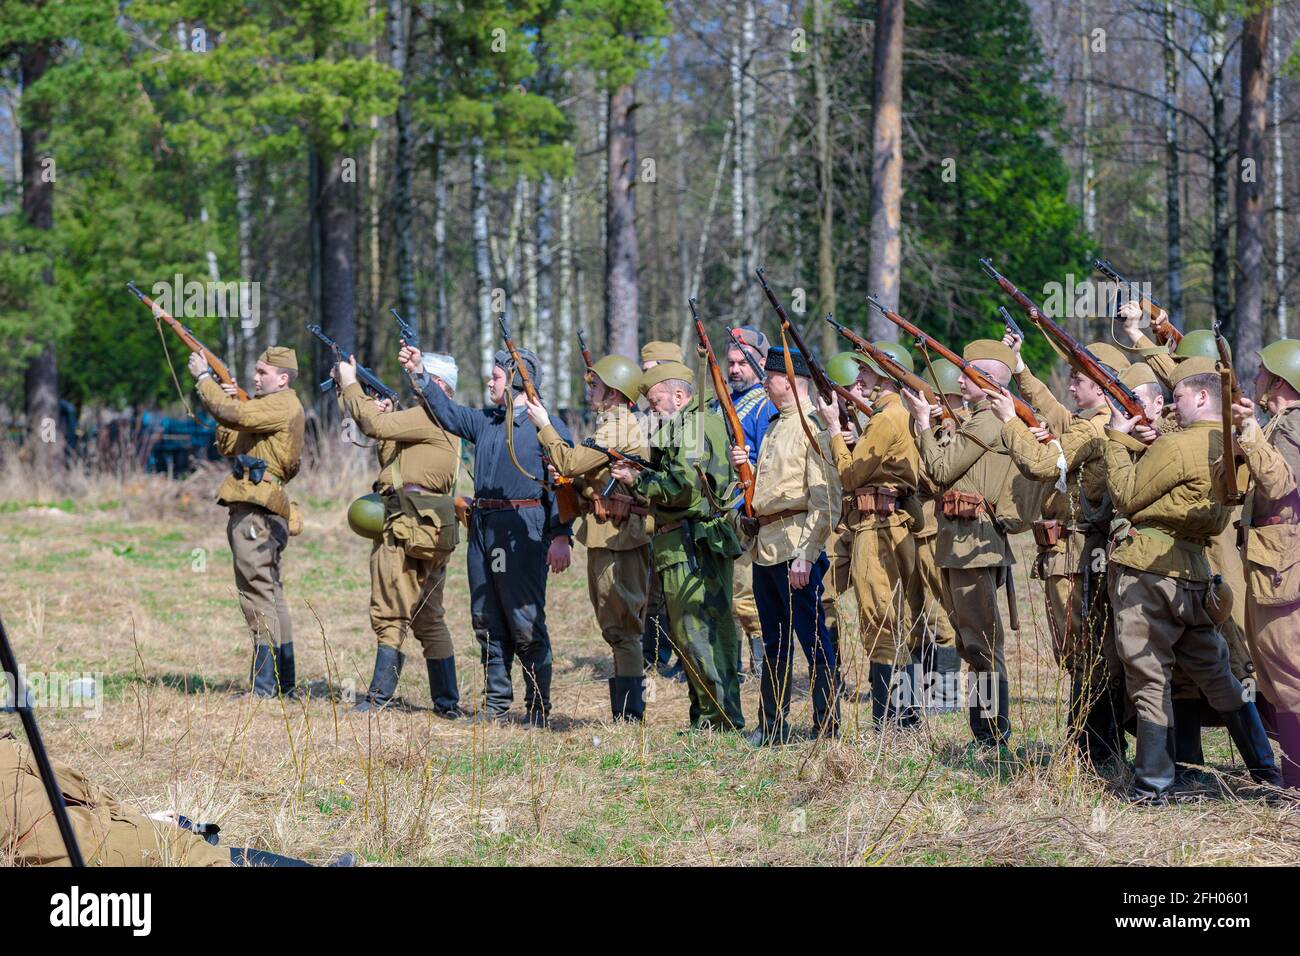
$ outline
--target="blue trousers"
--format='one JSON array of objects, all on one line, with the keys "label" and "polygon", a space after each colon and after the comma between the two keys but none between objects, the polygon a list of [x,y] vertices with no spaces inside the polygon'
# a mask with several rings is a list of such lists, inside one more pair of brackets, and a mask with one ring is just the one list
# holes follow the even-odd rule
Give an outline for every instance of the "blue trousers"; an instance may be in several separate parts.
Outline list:
[{"label": "blue trousers", "polygon": [[471,601],[471,621],[485,670],[485,709],[497,715],[509,711],[513,698],[511,671],[514,659],[518,656],[524,676],[526,711],[543,716],[549,712],[552,653],[545,616],[548,543],[544,540],[543,527],[545,516],[542,508],[474,511],[468,538],[467,567]]},{"label": "blue trousers", "polygon": [[839,715],[836,689],[839,667],[837,651],[826,624],[823,602],[823,580],[830,563],[823,552],[813,564],[808,583],[801,589],[792,588],[789,580],[790,562],[766,566],[755,563],[753,567],[753,588],[762,630],[765,658],[761,686],[760,726],[764,730],[782,725],[788,715],[792,674],[792,636],[798,640],[809,666],[812,691],[814,729],[819,733],[832,733],[837,729]]}]

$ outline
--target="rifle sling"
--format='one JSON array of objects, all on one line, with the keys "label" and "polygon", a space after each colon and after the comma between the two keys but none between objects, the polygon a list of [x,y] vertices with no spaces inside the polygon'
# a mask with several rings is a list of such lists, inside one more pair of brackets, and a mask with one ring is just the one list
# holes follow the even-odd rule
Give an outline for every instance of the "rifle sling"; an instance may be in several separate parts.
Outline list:
[{"label": "rifle sling", "polygon": [[[782,347],[785,370],[789,381],[796,409],[796,413],[810,446],[816,453],[819,458],[828,465],[832,464],[823,453],[818,443],[812,433],[800,401],[796,378],[786,334],[787,323],[783,323],[781,327]],[[805,361],[811,363],[811,356],[805,355]]]}]

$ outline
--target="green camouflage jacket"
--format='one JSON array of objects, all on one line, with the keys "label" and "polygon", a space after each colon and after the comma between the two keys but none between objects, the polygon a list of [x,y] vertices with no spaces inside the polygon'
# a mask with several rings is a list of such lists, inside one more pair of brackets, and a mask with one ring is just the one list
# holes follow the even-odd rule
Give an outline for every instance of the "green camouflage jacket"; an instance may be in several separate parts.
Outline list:
[{"label": "green camouflage jacket", "polygon": [[[723,558],[736,558],[742,551],[728,515],[734,477],[728,457],[729,444],[724,423],[720,417],[701,412],[697,394],[688,404],[650,436],[651,461],[659,471],[642,471],[635,490],[649,502],[656,528],[685,519],[689,519],[696,550],[706,548]],[[656,571],[688,560],[681,529],[655,535],[652,542]],[[708,492],[702,487],[697,466],[709,484]]]}]

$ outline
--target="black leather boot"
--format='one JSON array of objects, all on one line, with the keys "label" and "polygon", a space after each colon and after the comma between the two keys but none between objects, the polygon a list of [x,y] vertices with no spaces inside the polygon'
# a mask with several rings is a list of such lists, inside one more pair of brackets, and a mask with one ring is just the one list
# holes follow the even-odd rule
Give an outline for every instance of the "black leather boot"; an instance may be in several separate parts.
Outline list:
[{"label": "black leather boot", "polygon": [[1163,801],[1174,782],[1175,768],[1172,750],[1172,732],[1170,728],[1139,718],[1136,727],[1136,751],[1134,769],[1134,781],[1129,793],[1129,799],[1138,802],[1154,802]]},{"label": "black leather boot", "polygon": [[285,696],[293,696],[296,685],[296,677],[293,641],[281,643],[277,651],[277,671],[279,692]]},{"label": "black leather boot", "polygon": [[913,653],[911,663],[902,667],[897,673],[896,686],[893,690],[893,695],[896,699],[898,724],[900,728],[910,728],[919,725],[922,705],[918,685],[918,675],[923,669],[923,656],[919,650]]},{"label": "black leather boot", "polygon": [[791,738],[787,723],[792,675],[790,656],[788,652],[765,659],[760,682],[760,705],[756,729],[745,736],[747,741],[755,746],[784,744]]},{"label": "black leather boot", "polygon": [[1256,707],[1251,701],[1234,711],[1220,713],[1233,742],[1240,752],[1253,780],[1258,783],[1280,788],[1283,784],[1282,775],[1276,763],[1270,742]]},{"label": "black leather boot", "polygon": [[1009,743],[1011,736],[1010,710],[1011,698],[1009,687],[1009,679],[1000,677],[997,684],[998,692],[996,727],[997,736],[1000,743],[1005,744]]},{"label": "black leather boot", "polygon": [[838,667],[833,670],[827,661],[819,661],[812,676],[812,689],[813,731],[814,736],[835,739],[839,737],[840,707],[840,698],[836,687]]},{"label": "black leather boot", "polygon": [[644,715],[643,680],[638,677],[614,677],[609,679],[612,719],[642,722]]},{"label": "black leather boot", "polygon": [[552,673],[552,664],[542,664],[524,665],[523,670],[525,685],[525,721],[528,726],[536,728],[547,728],[550,708],[550,688]]},{"label": "black leather boot", "polygon": [[441,659],[426,659],[426,664],[430,687],[431,698],[435,714],[446,719],[457,719],[462,716],[459,706],[459,693],[454,656]]},{"label": "black leather boot", "polygon": [[381,709],[391,701],[396,689],[404,662],[404,655],[393,647],[381,644],[377,649],[373,675],[365,698],[358,700],[354,707],[354,712],[364,712]]},{"label": "black leather boot", "polygon": [[268,644],[256,644],[251,672],[252,693],[257,697],[264,698],[276,697],[279,687],[276,675],[277,661],[275,648]]},{"label": "black leather boot", "polygon": [[968,719],[974,742],[981,745],[994,746],[998,743],[996,732],[996,719],[998,702],[993,698],[996,691],[995,675],[991,672],[982,672],[970,671],[969,678],[974,684],[968,689]]},{"label": "black leather boot", "polygon": [[897,712],[891,700],[891,688],[893,669],[892,665],[873,663],[869,665],[868,672],[871,694],[872,722],[878,728],[897,717]]},{"label": "black leather boot", "polygon": [[1201,701],[1199,697],[1186,699],[1173,699],[1172,703],[1174,719],[1174,756],[1176,767],[1175,779],[1179,783],[1199,782],[1208,776],[1191,765],[1205,765],[1202,743]]},{"label": "black leather boot", "polygon": [[1095,701],[1091,701],[1087,709],[1084,722],[1085,730],[1086,753],[1093,766],[1098,768],[1108,763],[1123,760],[1125,749],[1120,717],[1123,704],[1123,685],[1112,684],[1097,690]]}]

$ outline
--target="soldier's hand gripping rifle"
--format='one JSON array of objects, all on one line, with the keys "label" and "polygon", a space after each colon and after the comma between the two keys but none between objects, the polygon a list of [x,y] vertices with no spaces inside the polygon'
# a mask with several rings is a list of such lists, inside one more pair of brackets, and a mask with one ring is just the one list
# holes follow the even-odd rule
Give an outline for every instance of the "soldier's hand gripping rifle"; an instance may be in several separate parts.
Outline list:
[{"label": "soldier's hand gripping rifle", "polygon": [[872,359],[888,377],[901,386],[923,396],[929,405],[940,405],[942,418],[955,419],[954,414],[947,404],[946,397],[937,394],[926,381],[894,360],[894,358],[852,330],[835,321],[832,316],[827,315],[825,320],[858,351]]},{"label": "soldier's hand gripping rifle", "polygon": [[[1136,299],[1140,308],[1150,316],[1152,330],[1158,343],[1164,345],[1171,344],[1176,348],[1184,335],[1168,319],[1168,314],[1158,301],[1153,298],[1139,294]],[[1093,268],[1119,287],[1131,289],[1135,286],[1117,272],[1108,260],[1094,258]]]},{"label": "soldier's hand gripping rifle", "polygon": [[[953,364],[979,388],[1001,392],[1011,397],[1017,417],[1030,428],[1041,428],[1042,424],[1035,410],[1025,401],[991,380],[973,365],[897,313],[887,309],[873,296],[868,296],[867,300],[903,331],[914,337],[922,348],[935,352]],[[1041,440],[1045,444],[1056,440],[1049,430]]]},{"label": "soldier's hand gripping rifle", "polygon": [[[564,523],[572,522],[581,512],[579,498],[573,480],[554,469],[549,457],[542,448],[541,457],[544,468],[552,468],[556,475],[553,483],[546,480],[546,476],[535,478],[522,468],[515,455],[512,438],[508,435],[506,444],[509,455],[516,468],[527,478],[537,481],[552,490],[555,496],[560,521]],[[529,401],[541,405],[541,400],[527,368],[511,336],[503,315],[498,320],[505,345],[515,370],[520,377],[525,395]],[[509,428],[513,420],[513,410],[511,406],[512,381],[507,381],[505,401],[506,401],[505,420]]]},{"label": "soldier's hand gripping rifle", "polygon": [[[149,307],[157,318],[167,323],[190,351],[201,353],[217,380],[223,384],[234,385],[235,380],[226,364],[194,335],[191,330],[159,306],[147,296],[132,282],[127,282],[127,289],[143,303]],[[236,385],[235,397],[241,401],[247,401],[249,397],[246,391]]]},{"label": "soldier's hand gripping rifle", "polygon": [[792,339],[796,348],[802,353],[809,367],[812,382],[824,404],[833,403],[835,395],[843,400],[840,410],[840,421],[842,429],[848,430],[849,424],[847,407],[851,405],[869,419],[875,410],[864,401],[830,379],[812,352],[807,348],[802,337],[766,280],[762,269],[755,270],[766,297],[778,315],[783,333]]},{"label": "soldier's hand gripping rifle", "polygon": [[[357,381],[367,393],[374,397],[388,400],[396,407],[399,401],[398,393],[389,387],[370,370],[357,362],[356,369]],[[354,355],[343,348],[317,325],[306,326],[308,331],[333,352],[336,363],[347,362],[353,359]],[[328,392],[336,386],[332,376],[320,383],[321,392]]]},{"label": "soldier's hand gripping rifle", "polygon": [[1216,369],[1220,375],[1221,395],[1221,413],[1223,437],[1224,475],[1224,493],[1228,504],[1240,504],[1244,499],[1244,493],[1238,481],[1238,464],[1241,454],[1233,429],[1232,406],[1243,398],[1231,361],[1229,347],[1220,330],[1220,324],[1217,319],[1212,323],[1218,355]]},{"label": "soldier's hand gripping rifle", "polygon": [[[694,322],[700,350],[704,360],[727,428],[731,446],[735,448],[745,448],[745,439],[742,426],[720,367],[697,309],[696,299],[690,298],[688,303]],[[753,517],[754,472],[747,459],[736,469],[743,497],[743,506],[746,516]]]},{"label": "soldier's hand gripping rifle", "polygon": [[[652,463],[638,455],[621,451],[603,446],[596,442],[594,438],[589,437],[581,442],[581,446],[594,450],[605,455],[610,462],[623,462],[632,466],[641,471],[649,471],[655,473],[659,471]],[[617,483],[617,479],[612,477],[601,493],[603,497],[609,497]]]},{"label": "soldier's hand gripping rifle", "polygon": [[1026,312],[1030,319],[1058,350],[1072,368],[1092,381],[1129,417],[1138,419],[1138,424],[1149,426],[1154,425],[1145,413],[1143,404],[1133,391],[1108,369],[1082,344],[1045,314],[1024,294],[994,268],[989,259],[981,259],[980,263],[986,273],[996,281]]}]

